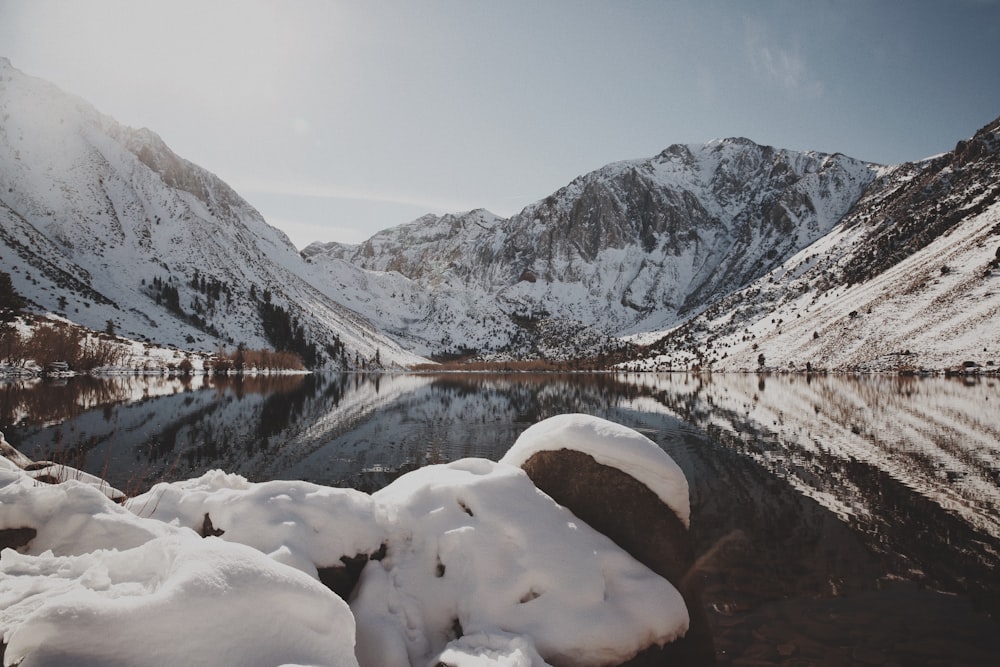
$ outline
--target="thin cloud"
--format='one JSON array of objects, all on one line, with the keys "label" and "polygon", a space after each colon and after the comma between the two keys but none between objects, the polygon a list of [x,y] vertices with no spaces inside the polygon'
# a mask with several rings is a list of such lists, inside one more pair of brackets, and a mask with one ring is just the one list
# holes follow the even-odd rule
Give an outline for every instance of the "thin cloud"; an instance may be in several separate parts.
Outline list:
[{"label": "thin cloud", "polygon": [[792,93],[799,94],[805,93],[816,96],[822,95],[825,89],[823,83],[817,78],[797,44],[788,49],[781,46],[766,27],[757,22],[748,21],[746,29],[746,48],[754,70],[765,78]]}]

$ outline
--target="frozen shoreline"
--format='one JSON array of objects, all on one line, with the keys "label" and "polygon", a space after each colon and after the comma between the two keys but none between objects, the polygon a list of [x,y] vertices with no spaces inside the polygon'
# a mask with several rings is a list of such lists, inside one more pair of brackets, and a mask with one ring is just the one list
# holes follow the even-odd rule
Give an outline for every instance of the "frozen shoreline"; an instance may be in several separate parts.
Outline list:
[{"label": "frozen shoreline", "polygon": [[[68,658],[139,665],[238,662],[242,664],[457,665],[621,664],[646,649],[675,641],[688,631],[688,611],[678,589],[535,487],[528,475],[516,465],[473,458],[417,469],[372,495],[296,481],[254,482],[216,470],[191,480],[159,485],[119,506],[95,477],[44,485],[15,461],[0,457],[0,534],[11,543],[0,558],[0,625],[7,664],[49,665]],[[687,518],[687,487],[670,457],[645,437],[622,426],[584,415],[565,415],[547,420],[589,440],[588,451],[612,448],[618,470],[646,469],[645,483],[671,502],[668,510]],[[334,570],[362,565],[346,602],[321,583]],[[552,432],[543,422],[514,449],[538,451]]]}]

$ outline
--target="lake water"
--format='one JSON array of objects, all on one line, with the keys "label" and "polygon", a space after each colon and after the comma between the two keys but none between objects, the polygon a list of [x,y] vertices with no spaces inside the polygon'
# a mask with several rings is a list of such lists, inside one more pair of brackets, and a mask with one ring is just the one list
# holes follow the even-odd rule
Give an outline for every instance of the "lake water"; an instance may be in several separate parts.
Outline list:
[{"label": "lake water", "polygon": [[662,446],[683,468],[691,484],[693,542],[720,665],[994,665],[1000,650],[1000,382],[995,378],[968,379],[778,375],[588,374],[577,375],[356,374],[263,377],[74,379],[0,384],[0,428],[10,442],[32,458],[57,460],[103,476],[119,488],[137,493],[157,481],[190,477],[220,467],[256,481],[281,478],[374,490],[414,467],[472,456],[499,459],[522,431],[540,419],[565,412],[588,412],[635,428]]}]

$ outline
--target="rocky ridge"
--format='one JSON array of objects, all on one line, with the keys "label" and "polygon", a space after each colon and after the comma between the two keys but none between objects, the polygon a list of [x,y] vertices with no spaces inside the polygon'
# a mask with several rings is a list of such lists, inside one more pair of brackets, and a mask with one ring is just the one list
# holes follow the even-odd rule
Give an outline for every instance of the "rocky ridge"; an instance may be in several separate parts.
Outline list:
[{"label": "rocky ridge", "polygon": [[221,346],[280,347],[300,352],[310,365],[356,366],[377,356],[386,365],[404,365],[420,360],[377,332],[365,319],[314,288],[306,266],[289,240],[218,177],[176,155],[152,130],[127,128],[47,82],[24,75],[3,58],[0,62],[0,260],[15,289],[35,311],[56,313],[96,330],[111,328],[128,337],[205,351]]},{"label": "rocky ridge", "polygon": [[916,372],[938,370],[981,372],[997,369],[1000,345],[995,325],[1000,305],[1000,125],[998,118],[944,155],[887,169],[870,185],[856,205],[830,233],[747,286],[717,301],[708,310],[666,334],[648,349],[640,368],[740,370],[843,370]]},{"label": "rocky ridge", "polygon": [[483,210],[444,216],[429,216],[379,233],[361,245],[313,244],[302,251],[308,261],[326,271],[331,288],[343,294],[372,288],[353,283],[347,264],[377,273],[379,294],[402,295],[392,307],[376,308],[372,317],[388,330],[411,336],[422,351],[430,353],[449,348],[487,353],[501,351],[533,352],[518,341],[526,324],[553,318],[577,323],[613,337],[669,327],[702,310],[706,305],[768,271],[833,228],[879,172],[879,167],[842,156],[788,151],[758,145],[746,139],[727,139],[703,145],[674,145],[651,159],[618,162],[586,175],[506,220]]}]

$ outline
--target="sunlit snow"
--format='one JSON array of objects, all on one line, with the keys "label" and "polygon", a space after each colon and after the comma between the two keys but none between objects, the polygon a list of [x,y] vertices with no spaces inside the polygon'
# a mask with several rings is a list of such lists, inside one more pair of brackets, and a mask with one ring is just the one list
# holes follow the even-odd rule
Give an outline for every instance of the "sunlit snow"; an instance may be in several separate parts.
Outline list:
[{"label": "sunlit snow", "polygon": [[[35,528],[38,534],[19,550],[5,549],[0,560],[0,633],[6,646],[5,664],[235,664],[248,665],[311,664],[391,667],[443,663],[459,666],[599,665],[620,663],[646,647],[671,641],[685,634],[689,616],[678,590],[536,488],[520,467],[472,458],[411,471],[374,495],[294,481],[254,482],[216,470],[192,480],[159,485],[119,506],[94,485],[72,479],[57,485],[41,484],[5,458],[0,460],[0,529]],[[584,450],[607,464],[647,480],[687,520],[687,483],[670,457],[633,431],[587,415],[567,415],[539,424],[520,449],[542,446],[548,432],[560,448],[573,433]],[[318,571],[359,555],[369,558],[348,604],[317,580]]]}]

